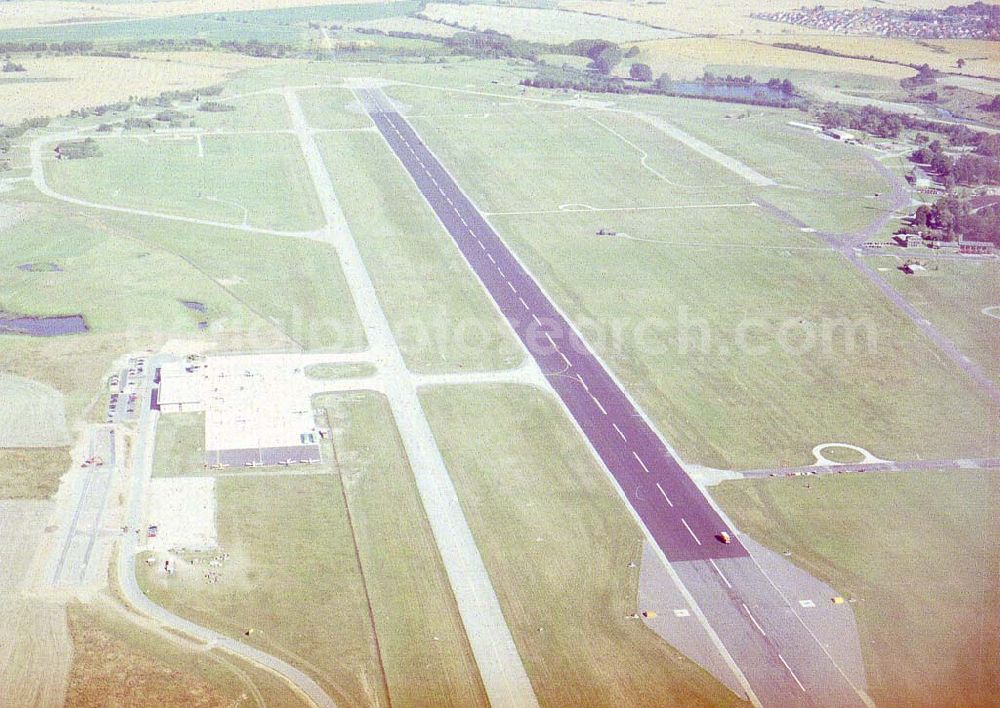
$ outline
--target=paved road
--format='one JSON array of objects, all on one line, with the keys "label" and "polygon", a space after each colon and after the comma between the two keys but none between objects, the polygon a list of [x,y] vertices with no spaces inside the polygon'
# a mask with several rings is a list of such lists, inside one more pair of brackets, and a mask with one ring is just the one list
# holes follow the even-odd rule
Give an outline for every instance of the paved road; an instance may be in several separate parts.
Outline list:
[{"label": "paved road", "polygon": [[1000,458],[967,458],[965,459],[927,460],[918,460],[820,465],[748,470],[738,471],[738,475],[749,478],[811,474],[821,475],[843,473],[893,472],[928,470],[1000,469]]},{"label": "paved road", "polygon": [[679,576],[698,607],[704,608],[708,623],[747,681],[753,698],[767,705],[861,705],[869,700],[855,688],[798,617],[791,606],[740,543],[722,544],[716,534],[730,529],[614,379],[518,261],[406,121],[378,89],[361,89],[358,94],[375,124],[534,359],[620,487],[622,493]]},{"label": "paved road", "polygon": [[101,459],[101,464],[90,464],[80,472],[81,481],[77,503],[63,540],[50,580],[53,586],[79,586],[100,580],[100,563],[94,563],[95,554],[103,529],[102,523],[108,499],[108,492],[117,473],[115,449],[115,435],[112,427],[101,426],[92,431],[88,457]]},{"label": "paved road", "polygon": [[338,256],[374,357],[379,362],[385,391],[416,482],[417,488],[454,594],[457,606],[490,703],[493,707],[528,708],[537,705],[537,700],[452,482],[389,324],[365,265],[338,202],[332,179],[308,124],[294,89],[287,89],[284,93],[290,116],[327,222],[326,233]]}]

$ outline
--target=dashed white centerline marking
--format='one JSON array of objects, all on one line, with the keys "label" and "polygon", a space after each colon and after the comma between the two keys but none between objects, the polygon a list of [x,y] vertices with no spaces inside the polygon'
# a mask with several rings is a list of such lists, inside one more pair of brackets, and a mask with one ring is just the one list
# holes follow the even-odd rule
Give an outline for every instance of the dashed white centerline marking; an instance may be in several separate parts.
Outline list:
[{"label": "dashed white centerline marking", "polygon": [[519,300],[525,309],[530,311],[530,307],[525,301],[523,298],[519,297]]},{"label": "dashed white centerline marking", "polygon": [[516,294],[517,292],[517,290],[513,284],[509,281],[507,281],[507,284],[512,291]]},{"label": "dashed white centerline marking", "polygon": [[553,350],[558,351],[558,348],[550,334],[547,331],[544,335],[550,344],[552,346]]},{"label": "dashed white centerline marking", "polygon": [[694,539],[698,545],[701,545],[701,542],[694,533],[693,531],[684,518],[681,519],[683,524],[690,534]]},{"label": "dashed white centerline marking", "polygon": [[794,672],[782,656],[778,653],[778,658],[783,664],[798,686],[804,693],[806,690]]},{"label": "dashed white centerline marking", "polygon": [[722,572],[715,562],[714,559],[710,559],[710,562],[718,574],[726,584],[727,588],[732,588],[732,586],[726,577]]},{"label": "dashed white centerline marking", "polygon": [[491,255],[493,254],[488,253],[487,256],[490,261],[495,264],[496,263],[495,258]]},{"label": "dashed white centerline marking", "polygon": [[537,315],[533,314],[532,315],[532,316],[535,322],[538,326],[543,326]]},{"label": "dashed white centerline marking", "polygon": [[761,626],[754,617],[745,603],[741,603],[743,608],[755,626],[762,635],[763,636],[767,636],[765,632]]},{"label": "dashed white centerline marking", "polygon": [[591,394],[591,397],[594,402],[604,415],[607,415],[607,411],[601,403],[596,397]]},{"label": "dashed white centerline marking", "polygon": [[646,473],[649,473],[650,471],[644,462],[634,450],[632,453],[635,458]]},{"label": "dashed white centerline marking", "polygon": [[587,392],[589,392],[589,388],[580,374],[577,374],[577,377],[580,383]]},{"label": "dashed white centerline marking", "polygon": [[487,249],[481,240],[477,240],[479,245],[481,249],[485,251]]},{"label": "dashed white centerline marking", "polygon": [[673,507],[672,501],[670,500],[662,486],[657,481],[656,486],[670,507]]},{"label": "dashed white centerline marking", "polygon": [[570,368],[572,367],[572,363],[570,361],[563,352],[559,351],[560,355],[564,361],[567,367]]},{"label": "dashed white centerline marking", "polygon": [[617,433],[621,438],[622,440],[627,442],[627,438],[626,437],[622,431],[616,423],[612,423],[612,426]]},{"label": "dashed white centerline marking", "polygon": [[506,279],[506,276],[503,270],[498,266],[497,265],[497,269],[499,273],[501,276],[502,277]]}]

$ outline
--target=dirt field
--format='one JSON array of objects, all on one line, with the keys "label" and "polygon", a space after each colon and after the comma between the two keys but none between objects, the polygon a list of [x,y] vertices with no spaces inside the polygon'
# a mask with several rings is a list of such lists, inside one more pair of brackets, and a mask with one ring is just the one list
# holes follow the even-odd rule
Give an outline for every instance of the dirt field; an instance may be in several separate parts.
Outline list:
[{"label": "dirt field", "polygon": [[68,607],[69,628],[75,654],[66,694],[66,704],[73,706],[122,706],[147,705],[207,708],[237,706],[300,706],[306,703],[281,680],[262,670],[218,652],[207,652],[202,648],[153,629],[135,624],[108,603],[99,601],[90,605],[73,604]]},{"label": "dirt field", "polygon": [[12,123],[32,116],[56,116],[65,114],[74,109],[125,100],[130,96],[154,96],[164,91],[196,88],[217,83],[238,70],[267,64],[268,60],[254,58],[244,55],[203,52],[169,54],[150,53],[134,58],[95,57],[91,56],[19,58],[19,62],[28,70],[9,83],[0,83],[0,122]]},{"label": "dirt field", "polygon": [[41,26],[47,24],[134,18],[155,18],[204,13],[287,8],[293,7],[364,3],[364,0],[167,0],[149,3],[87,2],[75,2],[64,0],[13,0],[0,5],[0,29]]},{"label": "dirt field", "polygon": [[13,448],[0,450],[0,499],[44,499],[53,495],[59,486],[59,478],[67,471],[70,464],[69,448]]},{"label": "dirt field", "polygon": [[505,7],[494,5],[461,5],[446,3],[428,3],[422,14],[434,20],[456,23],[464,27],[495,30],[524,40],[555,43],[566,42],[581,38],[600,37],[609,41],[621,42],[672,36],[671,32],[657,29],[630,22],[556,10],[519,7]]},{"label": "dirt field", "polygon": [[61,705],[72,655],[65,615],[62,604],[29,599],[23,596],[35,550],[52,507],[51,503],[30,501],[0,501],[0,645],[0,708]]},{"label": "dirt field", "polygon": [[[696,78],[709,68],[718,65],[795,70],[808,70],[885,77],[897,80],[915,74],[912,69],[895,65],[843,58],[779,48],[757,43],[756,37],[751,40],[718,37],[714,38],[683,38],[639,43],[640,53],[638,60],[650,65],[655,75],[665,71],[676,79]],[[627,63],[618,68],[627,72]]]},{"label": "dirt field", "polygon": [[29,379],[0,372],[0,400],[3,404],[0,408],[0,447],[57,447],[67,445],[69,441],[62,394],[50,386]]}]

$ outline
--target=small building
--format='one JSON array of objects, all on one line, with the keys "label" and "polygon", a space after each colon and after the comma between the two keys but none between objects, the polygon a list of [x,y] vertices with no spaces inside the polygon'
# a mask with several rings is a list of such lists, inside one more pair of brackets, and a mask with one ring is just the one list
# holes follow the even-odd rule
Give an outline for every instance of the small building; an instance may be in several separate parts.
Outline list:
[{"label": "small building", "polygon": [[159,373],[160,383],[156,403],[161,413],[170,413],[200,411],[204,410],[203,391],[203,376],[197,371],[190,371],[184,364],[176,363],[168,363],[161,367]]},{"label": "small building", "polygon": [[964,240],[959,243],[959,253],[971,255],[991,255],[995,252],[995,247],[993,243],[988,241],[966,241]]},{"label": "small building", "polygon": [[855,136],[851,133],[839,129],[827,128],[822,131],[822,134],[840,141],[850,141],[855,140]]}]

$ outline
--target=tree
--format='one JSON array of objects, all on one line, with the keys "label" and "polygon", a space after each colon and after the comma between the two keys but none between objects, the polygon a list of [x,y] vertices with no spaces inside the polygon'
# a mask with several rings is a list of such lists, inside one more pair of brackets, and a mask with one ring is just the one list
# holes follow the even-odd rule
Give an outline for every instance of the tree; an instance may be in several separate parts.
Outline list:
[{"label": "tree", "polygon": [[647,64],[639,63],[633,63],[630,68],[630,77],[635,80],[647,82],[652,81],[653,77],[651,68]]},{"label": "tree", "polygon": [[602,49],[593,61],[594,68],[599,72],[606,75],[611,73],[622,57],[622,51],[616,46],[613,45]]},{"label": "tree", "polygon": [[638,46],[633,45],[625,54],[625,58],[633,58],[637,56],[641,52]]},{"label": "tree", "polygon": [[655,85],[657,90],[662,91],[669,91],[672,86],[672,79],[668,73],[662,73],[657,79]]},{"label": "tree", "polygon": [[962,58],[958,58],[956,64],[959,69],[961,69],[965,67],[966,61]]},{"label": "tree", "polygon": [[783,94],[791,96],[796,92],[794,86],[790,80],[786,78],[780,84],[780,90]]}]

